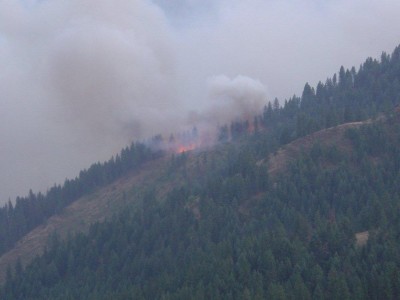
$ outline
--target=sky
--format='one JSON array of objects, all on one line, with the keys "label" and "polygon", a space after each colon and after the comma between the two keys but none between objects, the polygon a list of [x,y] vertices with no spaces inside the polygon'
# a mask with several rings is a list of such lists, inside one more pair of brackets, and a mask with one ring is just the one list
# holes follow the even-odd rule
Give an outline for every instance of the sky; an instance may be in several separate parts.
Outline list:
[{"label": "sky", "polygon": [[0,204],[27,194],[29,190],[44,192],[56,183],[61,185],[66,178],[73,178],[94,162],[107,160],[132,141],[144,139],[158,133],[167,134],[196,126],[213,126],[261,109],[263,105],[277,97],[282,101],[294,94],[300,94],[306,82],[314,86],[337,72],[342,64],[345,68],[358,67],[368,57],[379,58],[382,51],[389,53],[400,43],[399,0],[373,0],[305,0],[115,0],[0,0]]}]

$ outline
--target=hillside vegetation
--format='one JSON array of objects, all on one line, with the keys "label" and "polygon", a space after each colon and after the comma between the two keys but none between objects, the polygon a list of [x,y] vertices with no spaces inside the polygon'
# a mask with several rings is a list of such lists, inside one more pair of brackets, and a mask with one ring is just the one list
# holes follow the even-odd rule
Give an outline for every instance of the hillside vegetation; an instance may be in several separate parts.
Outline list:
[{"label": "hillside vegetation", "polygon": [[[8,263],[16,265],[8,269],[1,295],[4,299],[309,299],[400,299],[399,215],[400,209],[400,114],[395,108],[400,102],[400,47],[391,55],[383,54],[380,61],[367,59],[358,71],[341,68],[338,74],[313,88],[306,84],[301,97],[292,97],[281,106],[276,102],[267,104],[263,112],[254,118],[252,132],[248,131],[249,122],[237,122],[221,127],[218,144],[214,148],[173,155],[151,150],[142,145],[134,144],[108,163],[94,165],[72,182],[67,181],[63,187],[55,187],[45,196],[33,194],[3,208],[0,222],[13,225],[2,228],[3,252],[0,262],[2,269]],[[58,206],[50,199],[55,192],[60,190],[60,199]],[[29,241],[40,246],[28,256]],[[24,218],[24,228],[19,230],[21,214]],[[78,189],[70,195],[70,182]]]}]

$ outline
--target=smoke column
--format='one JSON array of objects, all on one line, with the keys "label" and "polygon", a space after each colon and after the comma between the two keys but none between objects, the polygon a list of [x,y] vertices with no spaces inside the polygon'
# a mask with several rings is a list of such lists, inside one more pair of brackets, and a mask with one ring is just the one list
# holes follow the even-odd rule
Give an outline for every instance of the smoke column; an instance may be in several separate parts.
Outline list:
[{"label": "smoke column", "polygon": [[196,125],[210,128],[259,109],[269,100],[278,97],[282,100],[302,91],[305,81],[313,85],[336,72],[342,64],[346,67],[357,66],[369,56],[378,57],[383,49],[390,53],[398,43],[398,37],[400,2],[392,0],[321,1],[205,0],[176,1],[158,0],[79,0],[1,0],[0,5],[0,203],[27,194],[29,189],[44,192],[55,183],[62,183],[66,177],[73,178],[84,168],[97,161],[106,160],[133,140],[190,129]]}]

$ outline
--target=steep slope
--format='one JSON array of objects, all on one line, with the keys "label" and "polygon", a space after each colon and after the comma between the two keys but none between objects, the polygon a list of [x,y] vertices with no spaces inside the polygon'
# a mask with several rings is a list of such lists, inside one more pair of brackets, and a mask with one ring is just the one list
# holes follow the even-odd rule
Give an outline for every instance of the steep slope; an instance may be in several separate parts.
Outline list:
[{"label": "steep slope", "polygon": [[[7,265],[15,265],[19,259],[22,266],[26,266],[37,256],[42,254],[52,235],[56,233],[62,239],[79,232],[87,232],[91,225],[97,222],[101,222],[111,217],[128,205],[139,201],[145,192],[149,189],[155,188],[155,194],[158,200],[164,199],[168,192],[192,181],[198,180],[206,171],[204,165],[202,170],[200,161],[206,157],[213,161],[226,159],[237,145],[229,144],[223,144],[208,152],[190,151],[172,160],[167,156],[163,157],[145,164],[137,171],[133,172],[106,186],[86,196],[82,197],[67,207],[59,214],[48,219],[46,223],[37,227],[22,238],[15,247],[0,257],[0,283],[5,282]],[[263,159],[256,162],[257,166],[268,170],[269,175],[273,178],[285,171],[304,154],[308,154],[315,145],[326,147],[336,147],[338,151],[349,153],[353,152],[354,148],[351,141],[345,136],[346,130],[358,128],[363,125],[372,124],[371,119],[363,122],[352,122],[319,131],[295,140],[269,155],[268,159]],[[249,208],[261,195],[249,195],[248,200],[243,202],[238,211],[244,215],[248,215]],[[187,205],[197,218],[201,217],[198,205],[195,201]],[[185,160],[183,169],[179,160]]]},{"label": "steep slope", "polygon": [[[139,194],[150,185],[157,187],[157,195],[161,198],[170,187],[171,182],[164,180],[167,161],[166,158],[162,158],[149,162],[142,166],[139,170],[127,175],[111,184],[98,189],[94,192],[80,198],[62,210],[62,212],[49,218],[46,223],[37,227],[24,236],[16,245],[15,247],[0,257],[0,283],[4,282],[8,265],[15,265],[19,258],[24,267],[37,256],[43,254],[44,249],[52,235],[56,233],[62,238],[66,238],[68,234],[74,234],[78,232],[86,232],[93,223],[99,222],[103,221],[122,209],[131,202],[135,200],[134,194]],[[131,195],[129,198],[125,195]]]},{"label": "steep slope", "polygon": [[[317,298],[323,295],[329,299],[396,299],[400,292],[399,257],[397,253],[400,248],[399,233],[400,194],[398,188],[400,181],[400,118],[395,115],[387,119],[365,124],[351,124],[319,132],[295,142],[286,168],[279,169],[274,182],[268,181],[265,165],[257,163],[257,157],[251,154],[255,144],[254,139],[248,143],[224,144],[209,152],[187,154],[166,160],[164,167],[143,177],[142,184],[150,177],[159,178],[163,192],[153,191],[127,195],[128,199],[137,205],[125,207],[124,211],[111,220],[91,227],[87,234],[69,238],[65,241],[52,242],[44,255],[36,259],[23,271],[17,267],[14,280],[8,280],[2,291],[4,298],[55,299],[185,299],[193,297],[198,299]],[[329,142],[333,142],[339,150],[332,157]],[[249,199],[253,200],[244,213],[242,207]],[[339,146],[344,139],[347,145]]]},{"label": "steep slope", "polygon": [[66,179],[63,185],[55,185],[44,194],[40,193],[34,194],[31,190],[28,196],[24,197],[17,197],[14,205],[10,200],[6,206],[0,208],[0,255],[14,247],[16,242],[31,230],[39,225],[44,224],[48,218],[61,212],[61,210],[81,197],[90,193],[96,189],[109,184],[128,173],[138,169],[144,163],[160,156],[159,151],[153,151],[147,146],[142,143],[131,143],[131,145],[122,149],[120,153],[103,163],[98,162],[93,164],[87,169],[81,171],[75,179]]},{"label": "steep slope", "polygon": [[[274,153],[270,154],[268,161],[268,171],[272,176],[285,170],[291,162],[294,162],[303,152],[305,153],[309,152],[314,145],[319,144],[326,147],[336,146],[338,151],[343,151],[347,152],[352,150],[352,146],[349,140],[345,137],[345,133],[348,129],[357,128],[363,125],[371,123],[369,119],[368,121],[352,122],[343,124],[318,131],[301,138],[295,140],[284,146]],[[259,163],[263,163],[265,161],[259,161]]]},{"label": "steep slope", "polygon": [[[45,248],[54,234],[64,240],[68,235],[72,236],[77,233],[86,233],[91,225],[108,219],[131,205],[139,205],[144,194],[150,190],[155,193],[158,201],[163,201],[170,190],[178,188],[202,173],[198,168],[200,163],[194,163],[205,153],[198,149],[176,155],[167,154],[159,158],[143,164],[142,166],[110,184],[100,188],[80,198],[65,208],[59,213],[49,218],[44,224],[40,225],[22,237],[13,248],[0,257],[0,284],[4,283],[8,266],[14,266],[19,261],[23,267],[29,264],[35,257],[43,254]],[[207,155],[215,160],[225,152],[224,147],[217,147]]]}]

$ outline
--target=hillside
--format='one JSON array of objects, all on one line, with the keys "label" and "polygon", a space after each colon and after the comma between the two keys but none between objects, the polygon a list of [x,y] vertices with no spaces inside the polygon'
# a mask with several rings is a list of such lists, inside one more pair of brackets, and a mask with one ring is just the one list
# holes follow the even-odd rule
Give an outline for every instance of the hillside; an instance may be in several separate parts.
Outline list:
[{"label": "hillside", "polygon": [[[359,293],[359,299],[369,298],[361,286],[382,277],[393,276],[395,269],[387,267],[397,262],[397,256],[391,256],[398,228],[389,229],[389,225],[394,224],[400,205],[396,185],[400,165],[397,150],[400,145],[398,116],[365,124],[349,124],[321,131],[295,141],[276,152],[283,153],[291,148],[290,156],[284,156],[286,168],[275,174],[274,187],[269,184],[265,164],[260,165],[248,152],[252,142],[240,145],[225,144],[210,152],[188,153],[176,158],[162,159],[147,164],[135,175],[126,177],[79,200],[65,209],[61,216],[50,218],[46,226],[35,229],[19,243],[18,247],[1,258],[26,253],[34,244],[42,246],[51,229],[59,229],[61,238],[68,229],[74,230],[77,220],[88,220],[85,225],[78,221],[80,230],[88,228],[87,224],[110,215],[109,204],[124,207],[124,211],[108,221],[91,227],[85,236],[68,237],[65,243],[53,237],[44,256],[34,260],[24,273],[15,269],[18,275],[13,284],[25,296],[30,289],[22,283],[31,278],[33,286],[40,284],[41,288],[31,295],[32,299],[76,299],[80,294],[100,299],[138,295],[145,299],[164,297],[185,298],[195,292],[199,298],[220,298],[221,294],[229,291],[227,298],[256,297],[286,295],[310,297],[317,293],[330,293],[332,299],[349,297]],[[370,279],[360,275],[372,272],[365,267],[374,266],[374,251],[381,251],[385,262]],[[371,146],[373,131],[389,140],[377,153]],[[333,140],[339,146],[344,140],[346,145],[332,157],[330,151]],[[357,249],[356,239],[366,235],[366,229],[374,234]],[[264,286],[261,282],[264,277],[269,278],[270,284]],[[312,154],[316,144],[321,152]],[[13,291],[8,281],[5,291]],[[375,249],[385,245],[393,245],[388,248]],[[385,286],[378,283],[377,292]],[[382,203],[376,202],[378,198],[385,199]],[[330,160],[330,168],[323,167]],[[357,166],[349,169],[345,164]],[[397,289],[396,282],[391,287]],[[126,191],[126,200],[122,195]]]},{"label": "hillside", "polygon": [[[11,220],[21,220],[20,207],[25,208],[26,224],[21,231],[17,223],[8,227],[0,235],[5,242],[0,263],[6,279],[0,295],[6,299],[309,299],[398,299],[400,295],[399,219],[400,205],[400,118],[397,106],[400,102],[400,47],[391,56],[383,55],[380,62],[368,58],[358,71],[341,69],[338,76],[319,84],[315,90],[306,83],[302,96],[288,99],[283,106],[268,104],[249,127],[249,120],[236,121],[221,127],[215,147],[174,154],[152,150],[137,144],[122,151],[121,155],[103,164],[95,164],[77,178],[43,197],[32,195],[19,201],[15,207],[7,207],[2,210],[9,218],[0,219],[5,224]],[[12,229],[21,235],[16,244],[9,237]],[[3,270],[8,263],[15,264],[11,269]],[[157,137],[156,143],[164,143],[163,137]],[[60,199],[57,206],[50,200]]]},{"label": "hillside", "polygon": [[[147,187],[155,187],[155,194],[158,199],[163,199],[170,190],[178,188],[182,183],[182,179],[178,179],[179,175],[174,174],[166,175],[171,164],[167,157],[163,157],[145,164],[137,171],[127,175],[106,186],[101,188],[86,196],[81,197],[58,214],[49,218],[46,223],[37,227],[19,240],[15,247],[0,257],[0,282],[5,282],[7,265],[15,265],[19,258],[23,266],[28,265],[37,255],[41,255],[51,236],[56,234],[63,239],[79,232],[87,233],[90,225],[110,218],[126,206],[139,200],[140,196],[133,196],[143,194]],[[267,168],[269,174],[273,176],[280,172],[282,172],[304,152],[309,152],[313,145],[318,144],[325,146],[337,145],[342,150],[351,148],[351,144],[344,135],[347,129],[358,127],[368,122],[353,122],[322,130],[296,140],[278,150],[276,154],[271,154],[267,164],[262,167]],[[206,154],[194,151],[186,153],[188,157],[186,172],[196,177],[194,168],[198,157]],[[224,152],[227,146],[219,145],[220,152]],[[218,156],[218,152],[210,152],[209,156]],[[261,160],[256,164],[259,164],[265,160]],[[127,195],[134,195],[128,198]],[[180,171],[179,167],[176,171]]]},{"label": "hillside", "polygon": [[49,218],[46,223],[37,227],[24,236],[12,249],[4,254],[0,258],[0,283],[4,282],[8,265],[15,265],[19,258],[24,267],[37,256],[42,255],[45,247],[53,234],[58,234],[61,238],[65,238],[70,234],[72,235],[78,232],[87,232],[90,226],[95,223],[103,221],[111,217],[129,203],[131,198],[127,199],[126,194],[133,195],[142,191],[149,183],[158,187],[157,194],[161,197],[168,189],[169,182],[163,184],[161,180],[166,167],[166,160],[162,158],[157,160],[147,163],[138,171],[117,180],[111,184],[99,189],[94,192],[80,198],[68,206],[60,213]]},{"label": "hillside", "polygon": [[[352,150],[351,144],[345,136],[346,130],[353,128],[357,128],[370,122],[371,121],[364,121],[362,122],[352,122],[321,130],[301,138],[295,140],[284,146],[274,153],[271,154],[268,160],[268,171],[272,176],[285,170],[291,162],[293,162],[303,153],[310,152],[311,148],[317,144],[326,147],[336,146],[339,151],[345,151],[347,152]],[[265,161],[261,161],[258,163],[262,163]]]}]

